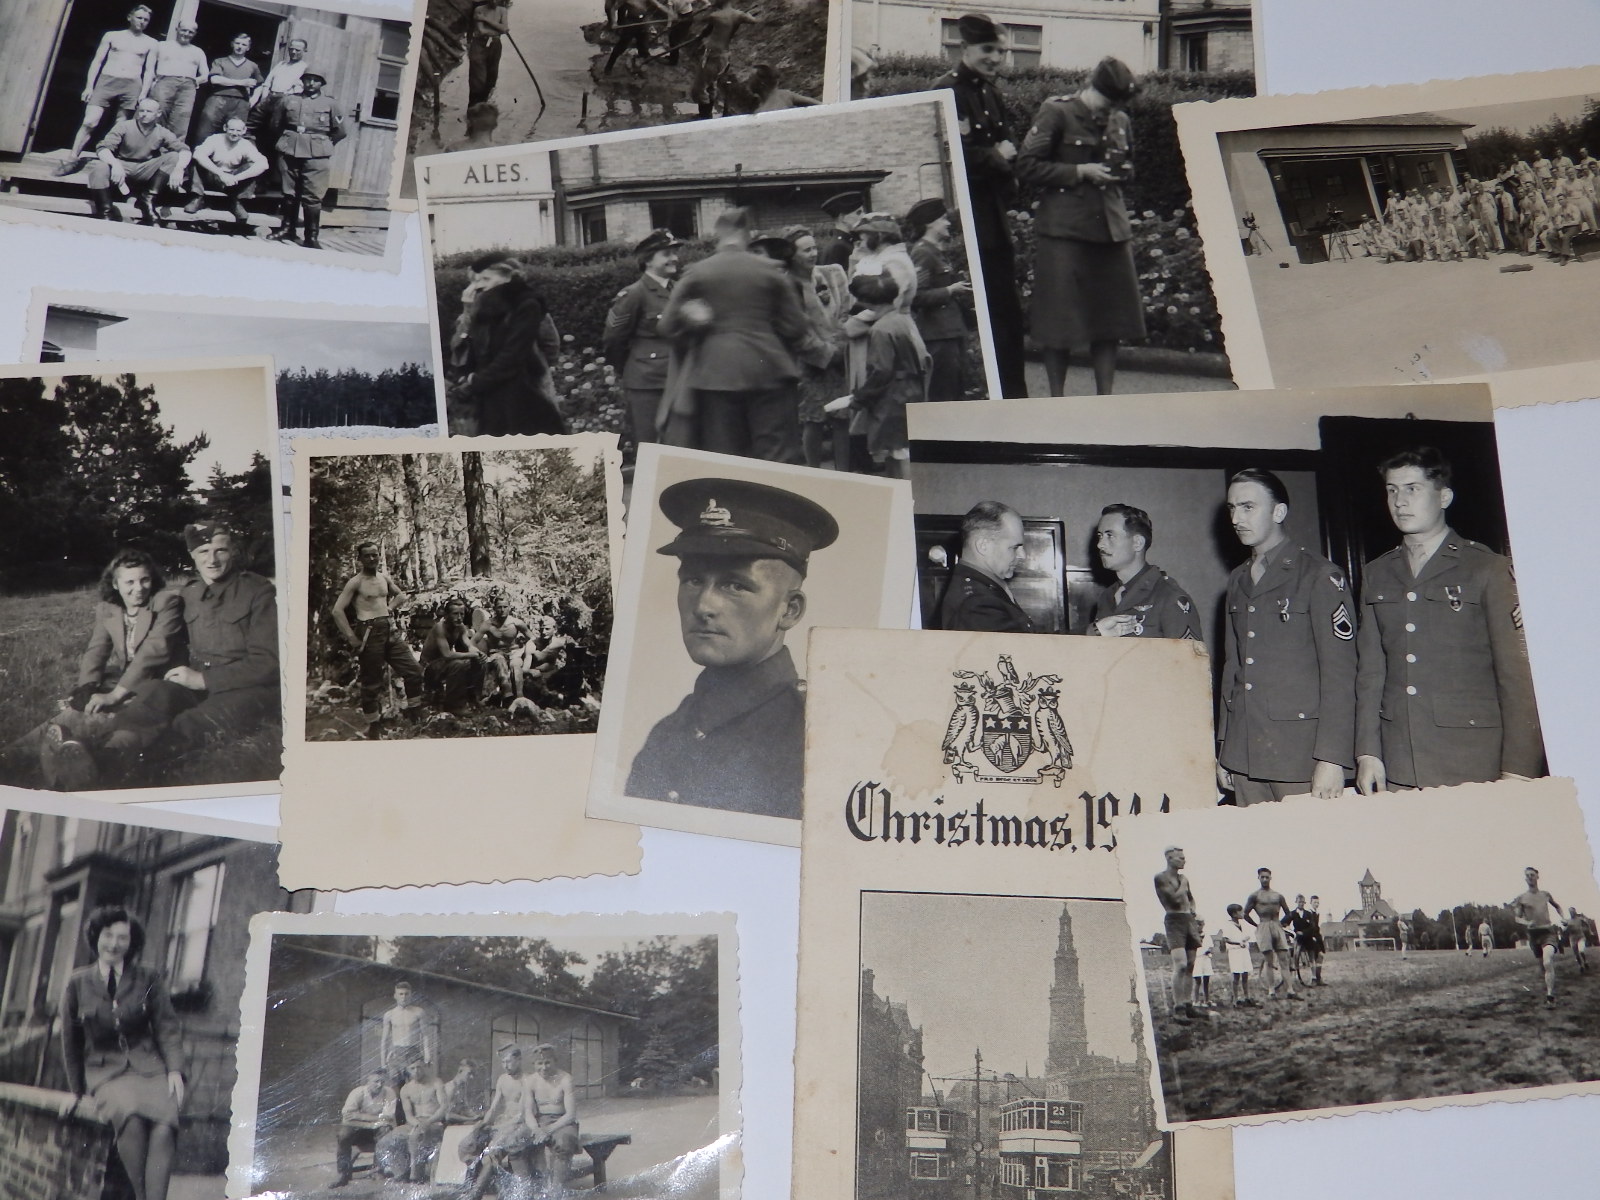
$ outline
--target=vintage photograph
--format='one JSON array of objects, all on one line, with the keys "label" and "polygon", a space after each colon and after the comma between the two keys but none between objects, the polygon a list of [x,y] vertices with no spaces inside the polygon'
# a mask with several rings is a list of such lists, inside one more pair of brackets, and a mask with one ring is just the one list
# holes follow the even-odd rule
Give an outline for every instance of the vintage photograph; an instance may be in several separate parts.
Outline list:
[{"label": "vintage photograph", "polygon": [[357,436],[397,429],[437,432],[439,424],[427,319],[419,312],[326,305],[284,305],[208,297],[203,299],[62,292],[35,288],[23,356],[30,361],[69,363],[133,358],[174,359],[228,355],[270,355],[275,365],[279,431],[296,435]]},{"label": "vintage photograph", "polygon": [[[309,482],[291,496],[292,557],[298,609],[290,622],[283,795],[280,805],[284,876],[340,889],[631,873],[640,867],[637,827],[584,816],[614,618],[613,570],[621,555],[622,485],[614,436],[587,434],[564,437],[451,440],[412,438],[295,441],[296,474]],[[441,837],[441,820],[481,830],[529,829],[530,837]],[[385,823],[385,854],[352,854],[372,837],[375,814]]]},{"label": "vintage photograph", "polygon": [[121,801],[276,791],[282,743],[274,493],[277,489],[270,366],[237,359],[207,363],[125,363],[95,371],[57,366],[0,368],[0,421],[10,433],[0,463],[0,555],[6,564],[0,583],[7,633],[0,641],[0,669],[7,683],[0,705],[0,783],[35,789],[98,793]]},{"label": "vintage photograph", "polygon": [[39,798],[0,809],[0,1117],[6,1151],[0,1169],[9,1196],[141,1198],[145,1200],[219,1200],[223,1193],[249,920],[258,911],[311,911],[314,893],[287,893],[278,886],[275,847],[257,827],[167,813],[132,815],[132,809],[69,797]]},{"label": "vintage photograph", "polygon": [[173,244],[206,245],[356,266],[397,268],[400,234],[390,205],[415,73],[411,19],[383,19],[333,3],[319,7],[251,0],[158,0],[153,4],[111,0],[46,0],[0,13],[0,73],[5,79],[6,113],[0,117],[0,216],[98,232],[135,232]]},{"label": "vintage photograph", "polygon": [[1159,825],[1118,820],[1119,856],[1142,978],[1138,993],[1150,1023],[1158,1118],[1166,1129],[1192,1122],[1243,1124],[1329,1113],[1593,1092],[1600,1075],[1594,917],[1599,901],[1582,813],[1571,780],[1513,780],[1373,798],[1299,799],[1286,805],[1173,816]]},{"label": "vintage photograph", "polygon": [[1232,387],[1212,281],[1207,274],[1173,117],[1173,105],[1256,94],[1253,4],[1190,0],[1122,0],[1114,5],[1015,0],[995,17],[935,0],[861,0],[852,5],[851,91],[856,98],[947,89],[955,99],[999,380],[995,395],[1013,397],[1210,390]]},{"label": "vintage photograph", "polygon": [[613,644],[587,810],[590,815],[715,835],[797,846],[803,770],[806,635],[813,627],[902,627],[910,610],[911,498],[905,483],[852,477],[658,446],[644,446],[635,476],[619,594],[622,615]]},{"label": "vintage photograph", "polygon": [[[793,1194],[876,1200],[1188,1200],[1232,1200],[1231,1135],[1222,1130],[1161,1134],[1149,1084],[1151,1066],[1117,859],[1111,852],[1126,825],[1165,830],[1175,812],[1213,809],[1206,657],[1181,643],[909,630],[817,629],[810,638],[801,891]],[[1158,729],[1161,737],[1129,736],[1129,730]]]},{"label": "vintage photograph", "polygon": [[[836,99],[837,68],[828,63],[830,13],[842,7],[827,0],[533,0],[469,3],[465,0],[417,0],[418,19],[425,22],[410,130],[410,152],[428,154],[805,106]],[[407,159],[405,195],[414,195],[411,162]]]},{"label": "vintage photograph", "polygon": [[975,259],[950,98],[927,95],[694,126],[420,160],[421,199],[430,246],[441,385],[451,433],[616,431],[630,460],[635,444],[654,442],[794,464],[904,477],[906,407],[924,400],[981,399],[989,390],[970,264]]},{"label": "vintage photograph", "polygon": [[1064,412],[1020,402],[997,407],[978,422],[946,405],[912,417],[922,615],[927,627],[1189,640],[1206,645],[1214,670],[1218,791],[1240,806],[1313,792],[1322,796],[1544,775],[1546,764],[1516,586],[1488,391],[1481,385],[1232,394],[1224,404],[1187,396],[1084,403]]},{"label": "vintage photograph", "polygon": [[593,733],[597,719],[613,620],[608,469],[604,448],[596,438],[587,447],[320,455],[308,459],[309,549],[304,612],[307,653],[305,737],[310,740],[379,739]]},{"label": "vintage photograph", "polygon": [[[1148,1084],[1150,1069],[1131,965],[1124,952],[1129,936],[1123,905],[1115,900],[1067,900],[1049,897],[862,891],[856,1109],[856,1200],[949,1200],[969,1196],[1010,1200],[1072,1195],[1167,1200],[1175,1196],[1168,1136],[1158,1132]],[[915,929],[939,930],[937,939],[907,937]]]},{"label": "vintage photograph", "polygon": [[738,1196],[739,1167],[728,1159],[741,1125],[737,956],[732,915],[440,917],[282,919],[269,913],[253,924],[229,1171],[229,1196],[357,1197],[394,1195],[525,1198],[596,1194],[713,1200]]},{"label": "vintage photograph", "polygon": [[1588,292],[1585,268],[1600,248],[1600,165],[1588,147],[1600,148],[1600,73],[1592,70],[1254,101],[1180,112],[1179,119],[1206,239],[1206,256],[1224,297],[1223,315],[1241,386],[1305,387],[1491,378],[1500,404],[1592,396],[1592,390],[1540,388],[1540,369],[1568,367],[1543,381],[1572,379],[1571,369],[1594,359],[1585,322],[1576,317]]}]

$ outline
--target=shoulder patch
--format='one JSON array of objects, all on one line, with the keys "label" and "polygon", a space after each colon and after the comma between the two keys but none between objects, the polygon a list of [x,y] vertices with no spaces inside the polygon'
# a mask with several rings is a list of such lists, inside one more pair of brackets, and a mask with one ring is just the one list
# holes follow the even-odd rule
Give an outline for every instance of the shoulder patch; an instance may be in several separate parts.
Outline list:
[{"label": "shoulder patch", "polygon": [[1180,610],[1186,614],[1190,612],[1193,606],[1192,600],[1186,595],[1179,594],[1176,598],[1176,603]]},{"label": "shoulder patch", "polygon": [[1332,632],[1337,639],[1348,641],[1355,637],[1355,629],[1346,605],[1342,602],[1333,613],[1331,617]]},{"label": "shoulder patch", "polygon": [[1329,575],[1330,581],[1337,590],[1344,591],[1346,586],[1346,581],[1341,573],[1335,571]]}]

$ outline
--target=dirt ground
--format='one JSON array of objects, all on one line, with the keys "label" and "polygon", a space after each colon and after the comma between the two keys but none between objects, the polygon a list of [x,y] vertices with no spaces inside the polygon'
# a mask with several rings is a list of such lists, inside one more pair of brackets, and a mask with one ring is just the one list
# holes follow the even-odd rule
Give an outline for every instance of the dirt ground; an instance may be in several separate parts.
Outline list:
[{"label": "dirt ground", "polygon": [[1414,951],[1404,960],[1396,952],[1348,951],[1327,956],[1323,987],[1303,989],[1305,1001],[1267,1000],[1253,975],[1250,994],[1263,1001],[1261,1009],[1235,1009],[1230,1002],[1228,976],[1217,973],[1211,997],[1218,1008],[1208,1019],[1184,1025],[1166,1017],[1160,980],[1151,980],[1159,1061],[1169,1120],[1210,1119],[1569,1083],[1600,1078],[1600,955],[1589,952],[1590,970],[1581,973],[1569,952],[1557,956],[1557,1006],[1546,1009],[1538,967],[1529,949],[1497,949],[1487,958],[1458,951]]}]

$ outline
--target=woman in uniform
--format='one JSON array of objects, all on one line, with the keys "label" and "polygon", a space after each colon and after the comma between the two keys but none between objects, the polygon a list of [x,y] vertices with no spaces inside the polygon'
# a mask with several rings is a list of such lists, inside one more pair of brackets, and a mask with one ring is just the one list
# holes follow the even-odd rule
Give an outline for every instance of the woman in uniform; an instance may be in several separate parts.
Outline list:
[{"label": "woman in uniform", "polygon": [[964,395],[962,371],[967,326],[960,302],[971,295],[971,285],[952,271],[944,252],[950,238],[951,220],[943,199],[931,198],[917,202],[905,217],[913,241],[909,253],[916,268],[917,288],[911,310],[932,362],[927,399],[931,401],[960,401]]},{"label": "woman in uniform", "polygon": [[1109,56],[1096,65],[1088,84],[1075,95],[1047,99],[1037,114],[1016,160],[1016,176],[1039,191],[1030,330],[1044,357],[1051,396],[1064,394],[1070,350],[1088,345],[1098,394],[1112,393],[1119,342],[1144,339],[1146,329],[1131,244],[1132,230],[1121,187],[1131,176],[1131,120],[1119,107],[1136,92],[1137,82],[1128,66]]},{"label": "woman in uniform", "polygon": [[97,1117],[113,1127],[117,1152],[137,1200],[166,1200],[185,1085],[179,1058],[179,1031],[164,979],[136,962],[145,941],[142,925],[122,906],[105,906],[90,913],[84,934],[96,960],[70,976],[63,1000],[62,1029],[64,1060],[76,1110],[86,1096],[92,1097]]}]

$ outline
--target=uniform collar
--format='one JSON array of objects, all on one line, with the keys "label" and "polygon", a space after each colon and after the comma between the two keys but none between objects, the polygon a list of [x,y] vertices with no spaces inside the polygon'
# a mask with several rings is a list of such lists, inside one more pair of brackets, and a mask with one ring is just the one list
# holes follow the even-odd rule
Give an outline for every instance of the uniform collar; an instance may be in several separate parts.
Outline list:
[{"label": "uniform collar", "polygon": [[[1459,550],[1454,532],[1447,524],[1427,543],[1428,555],[1424,561],[1421,570],[1416,573],[1419,578],[1428,571],[1440,557],[1448,543],[1453,554]],[[1409,566],[1411,555],[1409,548],[1403,539],[1398,548],[1403,561]]]},{"label": "uniform collar", "polygon": [[663,292],[669,291],[673,281],[660,278],[645,270],[641,276],[647,286]]},{"label": "uniform collar", "polygon": [[958,62],[953,70],[952,74],[958,82],[971,87],[981,87],[993,84],[993,81],[984,77],[964,62]]},{"label": "uniform collar", "polygon": [[699,732],[707,732],[742,716],[765,701],[772,693],[795,687],[799,679],[789,648],[784,645],[774,654],[758,663],[729,667],[705,667],[696,679],[691,697],[694,723]]},{"label": "uniform collar", "polygon": [[234,589],[245,572],[241,569],[237,569],[221,581],[215,584],[208,583],[197,573],[189,586],[198,588],[201,598],[221,598]]},{"label": "uniform collar", "polygon": [[1141,594],[1152,590],[1164,573],[1152,563],[1146,561],[1144,567],[1126,582],[1119,581],[1113,585],[1113,592],[1120,588],[1124,602],[1134,597],[1136,592]]}]

